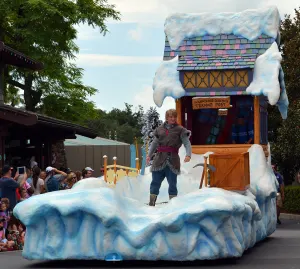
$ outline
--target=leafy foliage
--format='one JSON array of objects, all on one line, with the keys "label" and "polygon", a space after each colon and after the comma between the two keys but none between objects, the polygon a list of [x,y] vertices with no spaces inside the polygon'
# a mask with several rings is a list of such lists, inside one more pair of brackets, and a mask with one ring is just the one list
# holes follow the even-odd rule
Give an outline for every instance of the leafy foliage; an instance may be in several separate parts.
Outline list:
[{"label": "leafy foliage", "polygon": [[91,128],[95,129],[100,137],[109,138],[111,133],[111,139],[114,139],[115,130],[117,134],[117,140],[120,141],[125,142],[130,144],[134,142],[134,138],[137,137],[140,142],[141,136],[140,130],[142,126],[141,125],[140,120],[144,113],[143,109],[140,105],[135,111],[132,110],[133,106],[125,103],[125,109],[121,110],[117,108],[113,108],[110,112],[106,112],[101,110],[98,111],[98,117],[95,119],[89,120],[87,125]]},{"label": "leafy foliage", "polygon": [[269,133],[271,133],[271,143],[272,161],[277,163],[284,177],[285,183],[287,184],[291,183],[296,172],[300,167],[300,165],[298,161],[300,149],[300,98],[300,61],[294,60],[300,58],[300,8],[295,11],[295,16],[293,19],[289,16],[286,15],[284,20],[281,25],[281,45],[283,57],[282,65],[285,75],[285,82],[290,104],[287,120],[282,121],[279,113],[276,107],[269,108]]},{"label": "leafy foliage", "polygon": [[[48,101],[57,97],[59,102],[68,97],[74,97],[73,103],[77,103],[76,96],[83,100],[89,96],[95,94],[96,89],[86,86],[82,82],[82,70],[72,63],[79,50],[74,41],[77,36],[77,30],[75,27],[80,24],[87,24],[93,27],[98,27],[101,34],[106,34],[108,30],[105,21],[110,18],[117,20],[119,19],[119,13],[115,10],[113,5],[109,5],[106,0],[1,0],[0,5],[1,14],[0,23],[0,39],[10,46],[28,55],[36,60],[44,63],[44,70],[40,72],[33,72],[17,68],[8,68],[6,74],[6,82],[24,91],[24,98],[25,106],[27,110],[35,111],[39,106],[48,107],[44,111],[54,111],[57,105]],[[47,104],[43,105],[44,100]]]},{"label": "leafy foliage", "polygon": [[289,187],[285,187],[285,194],[284,209],[291,213],[300,213],[300,187],[298,186],[287,186]]}]

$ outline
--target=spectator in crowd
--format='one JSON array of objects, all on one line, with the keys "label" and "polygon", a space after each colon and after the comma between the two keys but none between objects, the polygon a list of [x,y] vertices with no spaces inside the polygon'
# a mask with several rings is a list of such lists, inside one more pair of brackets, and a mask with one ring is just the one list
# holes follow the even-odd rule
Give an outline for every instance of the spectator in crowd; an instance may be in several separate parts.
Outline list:
[{"label": "spectator in crowd", "polygon": [[[23,249],[24,241],[22,238],[23,229],[22,231],[17,230],[20,222],[16,220],[16,221],[10,223],[9,228],[8,226],[7,238],[9,241],[13,243],[13,250],[21,250]],[[23,235],[25,235],[24,233]]]},{"label": "spectator in crowd", "polygon": [[73,172],[71,172],[68,176],[66,181],[67,185],[67,189],[71,189],[73,186],[77,181],[77,177],[75,173]]},{"label": "spectator in crowd", "polygon": [[90,167],[86,167],[82,172],[82,177],[83,179],[92,177],[94,170],[91,168]]},{"label": "spectator in crowd", "polygon": [[47,192],[58,191],[60,187],[60,184],[66,179],[67,175],[65,172],[58,170],[55,168],[49,166],[49,167],[46,168],[46,175],[45,184]]},{"label": "spectator in crowd", "polygon": [[77,180],[77,182],[81,180],[82,178],[82,172],[78,171],[76,171],[75,174],[77,178],[76,182]]},{"label": "spectator in crowd", "polygon": [[276,200],[277,206],[277,224],[281,224],[281,222],[279,218],[280,217],[280,213],[282,206],[283,208],[284,196],[284,183],[282,175],[277,171],[276,165],[272,165],[272,168],[277,180],[279,185],[277,191],[277,196]]},{"label": "spectator in crowd", "polygon": [[0,251],[4,251],[10,249],[14,246],[14,242],[10,240],[9,241],[6,237],[6,229],[4,227],[4,220],[2,219],[0,219]]},{"label": "spectator in crowd", "polygon": [[40,176],[39,177],[43,180],[45,181],[47,174],[46,176],[46,171],[41,171]]},{"label": "spectator in crowd", "polygon": [[3,169],[2,167],[2,172],[3,176],[0,180],[0,184],[1,194],[2,198],[8,198],[9,200],[9,210],[13,210],[13,209],[17,203],[16,190],[22,186],[23,186],[25,182],[27,179],[27,174],[25,173],[20,182],[19,184],[16,180],[17,179],[19,175],[17,172],[14,178],[12,178],[12,169],[9,165],[4,165]]},{"label": "spectator in crowd", "polygon": [[45,184],[43,179],[41,177],[40,179],[41,172],[40,168],[38,166],[34,166],[32,170],[32,187],[34,191],[33,196],[36,195],[40,194],[44,192],[44,184]]},{"label": "spectator in crowd", "polygon": [[38,164],[35,159],[35,156],[32,156],[30,160],[30,166],[31,170],[33,167],[38,165]]},{"label": "spectator in crowd", "polygon": [[27,191],[25,188],[20,188],[19,190],[20,194],[20,197],[19,202],[23,201],[29,198]]},{"label": "spectator in crowd", "polygon": [[295,177],[294,182],[293,180],[292,186],[300,186],[300,170],[296,173]]},{"label": "spectator in crowd", "polygon": [[[21,187],[26,190],[26,193],[24,198],[27,199],[34,193],[34,189],[32,187],[30,183],[29,184],[27,180],[26,180],[24,184]],[[20,174],[22,175],[19,175],[17,179],[18,183],[21,183],[22,180],[25,175],[25,174]],[[28,179],[28,176],[31,176],[31,172],[27,167],[26,172],[26,175]],[[20,197],[21,195],[21,188],[19,191]],[[31,182],[32,180],[32,179],[28,181]]]},{"label": "spectator in crowd", "polygon": [[2,201],[0,202],[5,204],[7,209],[9,209],[9,204],[10,206],[9,201],[9,199],[7,198],[3,198],[0,200]]},{"label": "spectator in crowd", "polygon": [[27,183],[31,185],[32,181],[32,170],[31,170],[27,168],[26,172],[27,170],[27,177],[28,175],[27,182]]},{"label": "spectator in crowd", "polygon": [[2,201],[0,208],[0,219],[3,219],[4,221],[4,228],[7,229],[9,218],[10,220],[8,213],[8,208],[5,202],[4,204]]}]

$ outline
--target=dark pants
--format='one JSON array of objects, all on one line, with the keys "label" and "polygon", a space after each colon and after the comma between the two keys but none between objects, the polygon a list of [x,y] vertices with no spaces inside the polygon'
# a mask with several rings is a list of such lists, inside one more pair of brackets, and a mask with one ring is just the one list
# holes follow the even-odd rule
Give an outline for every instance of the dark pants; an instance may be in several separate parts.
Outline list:
[{"label": "dark pants", "polygon": [[169,190],[168,188],[169,195],[177,195],[178,191],[177,190],[177,174],[173,173],[167,165],[163,170],[157,171],[153,171],[152,174],[152,181],[150,187],[150,194],[154,194],[157,195],[159,194],[159,190],[164,179],[166,176],[169,186]]}]

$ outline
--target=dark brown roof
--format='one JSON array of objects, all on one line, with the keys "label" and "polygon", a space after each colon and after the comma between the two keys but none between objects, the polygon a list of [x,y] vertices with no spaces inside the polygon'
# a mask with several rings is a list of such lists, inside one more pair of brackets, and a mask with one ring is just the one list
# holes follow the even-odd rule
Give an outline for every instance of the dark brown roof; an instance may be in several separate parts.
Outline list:
[{"label": "dark brown roof", "polygon": [[68,131],[72,130],[76,134],[84,136],[91,138],[95,138],[97,135],[95,131],[91,129],[75,124],[65,121],[46,116],[41,114],[35,113],[21,109],[12,107],[7,105],[0,105],[0,119],[8,121],[13,122],[26,126],[41,125],[45,125],[50,127],[63,129]]},{"label": "dark brown roof", "polygon": [[44,69],[43,68],[43,64],[34,60],[27,56],[13,49],[6,45],[1,41],[0,42],[0,61],[5,63],[6,64],[24,68],[29,69],[36,71]]}]

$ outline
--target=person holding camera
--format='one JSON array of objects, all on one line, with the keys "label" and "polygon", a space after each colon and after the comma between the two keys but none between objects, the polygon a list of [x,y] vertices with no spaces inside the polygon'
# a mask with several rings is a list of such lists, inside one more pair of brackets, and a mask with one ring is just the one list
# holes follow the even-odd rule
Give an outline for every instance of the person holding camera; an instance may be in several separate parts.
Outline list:
[{"label": "person holding camera", "polygon": [[11,211],[13,210],[17,203],[16,190],[21,187],[23,186],[27,179],[27,175],[25,171],[24,175],[21,181],[17,182],[18,176],[19,178],[19,174],[18,172],[16,173],[14,178],[12,178],[12,173],[13,167],[12,169],[9,165],[5,165],[2,169],[2,177],[0,180],[1,198],[8,198],[10,203],[9,205],[9,209],[7,210]]}]

